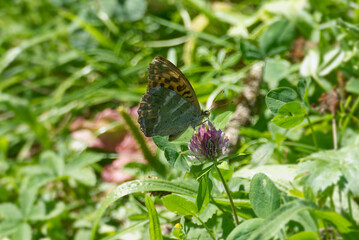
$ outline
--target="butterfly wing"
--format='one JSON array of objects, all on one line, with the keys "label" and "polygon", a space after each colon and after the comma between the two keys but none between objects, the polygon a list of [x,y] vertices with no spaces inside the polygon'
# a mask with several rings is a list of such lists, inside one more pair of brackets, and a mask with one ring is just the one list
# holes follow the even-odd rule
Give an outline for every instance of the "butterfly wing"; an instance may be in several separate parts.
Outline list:
[{"label": "butterfly wing", "polygon": [[157,56],[152,61],[149,66],[148,73],[148,86],[147,91],[152,88],[159,86],[169,89],[175,92],[184,97],[196,107],[198,111],[201,111],[199,103],[195,93],[191,85],[187,79],[179,69],[169,61],[163,57]]},{"label": "butterfly wing", "polygon": [[138,122],[140,123],[141,129],[147,137],[154,136],[166,136],[170,135],[170,140],[174,139],[183,133],[192,123],[202,117],[201,113],[185,98],[173,91],[159,86],[150,89],[142,98],[138,112],[139,114]]}]

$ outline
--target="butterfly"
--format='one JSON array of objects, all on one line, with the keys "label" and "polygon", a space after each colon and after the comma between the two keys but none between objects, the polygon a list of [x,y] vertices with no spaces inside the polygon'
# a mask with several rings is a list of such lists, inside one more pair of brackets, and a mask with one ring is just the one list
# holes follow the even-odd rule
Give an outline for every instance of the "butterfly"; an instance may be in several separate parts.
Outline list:
[{"label": "butterfly", "polygon": [[184,133],[189,126],[195,127],[201,124],[204,118],[209,116],[210,112],[201,110],[197,97],[190,83],[179,69],[173,64],[165,58],[159,56],[154,58],[149,65],[148,74],[148,85],[146,93],[142,97],[138,111],[138,120],[141,130],[147,137],[156,136],[169,136],[169,141],[174,140]]}]

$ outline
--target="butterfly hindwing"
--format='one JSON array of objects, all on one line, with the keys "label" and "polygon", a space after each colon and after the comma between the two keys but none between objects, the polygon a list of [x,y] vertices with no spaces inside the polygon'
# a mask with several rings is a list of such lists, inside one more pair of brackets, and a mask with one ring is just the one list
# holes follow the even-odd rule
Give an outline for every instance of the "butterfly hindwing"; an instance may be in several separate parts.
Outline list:
[{"label": "butterfly hindwing", "polygon": [[176,92],[187,99],[200,111],[200,107],[195,93],[191,85],[187,79],[179,69],[169,61],[163,57],[157,56],[159,57],[154,58],[149,67],[148,72],[148,79],[149,81],[148,86],[148,90],[154,87],[161,86],[169,89]]},{"label": "butterfly hindwing", "polygon": [[139,118],[138,121],[140,123],[141,129],[146,136],[163,136],[174,135],[173,139],[180,135],[192,124],[202,117],[199,111],[185,98],[173,91],[159,86],[152,88],[144,95],[140,104]]}]

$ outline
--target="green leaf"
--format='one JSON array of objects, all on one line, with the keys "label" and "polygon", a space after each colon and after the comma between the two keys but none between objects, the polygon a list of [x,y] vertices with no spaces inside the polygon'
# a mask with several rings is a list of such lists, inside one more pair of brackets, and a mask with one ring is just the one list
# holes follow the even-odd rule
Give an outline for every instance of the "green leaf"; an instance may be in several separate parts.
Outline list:
[{"label": "green leaf", "polygon": [[343,26],[343,29],[349,32],[355,36],[359,36],[359,26],[348,22],[341,19],[338,19],[338,23],[342,28]]},{"label": "green leaf", "polygon": [[19,197],[20,209],[24,218],[27,218],[29,215],[33,207],[33,205],[36,199],[37,193],[37,189],[35,188],[28,188],[26,189],[21,191]]},{"label": "green leaf", "polygon": [[91,235],[91,231],[86,229],[79,229],[76,233],[75,237],[74,235],[74,240],[77,240],[90,239]]},{"label": "green leaf", "polygon": [[232,177],[239,177],[244,179],[251,180],[255,174],[259,173],[263,173],[267,175],[276,185],[280,190],[288,193],[293,187],[293,182],[297,175],[297,171],[298,167],[297,164],[275,164],[271,165],[265,165],[259,166],[252,168],[247,167],[243,167],[235,172]]},{"label": "green leaf", "polygon": [[359,94],[359,80],[354,78],[352,78],[348,81],[350,82],[347,82],[345,86],[345,90],[352,93]]},{"label": "green leaf", "polygon": [[46,215],[46,207],[43,201],[39,201],[38,203],[33,206],[28,216],[29,219],[35,221],[44,219]]},{"label": "green leaf", "polygon": [[270,239],[277,234],[279,230],[283,228],[297,213],[313,208],[313,204],[302,200],[296,200],[283,205],[278,209],[266,218],[250,235],[247,239],[248,240],[262,239],[264,235],[266,239]]},{"label": "green leaf", "polygon": [[21,42],[21,44],[8,50],[5,54],[3,53],[0,59],[0,73],[3,73],[4,69],[5,69],[23,52],[27,49],[32,47],[43,42],[49,41],[54,38],[62,36],[67,35],[69,30],[67,26],[65,27],[59,28],[55,30],[47,31],[42,32],[42,34],[35,34],[35,37],[33,37]]},{"label": "green leaf", "polygon": [[243,57],[244,59],[251,60],[256,60],[261,59],[264,57],[261,52],[259,48],[253,43],[249,41],[246,40],[242,40],[240,43],[241,53],[242,51]]},{"label": "green leaf", "polygon": [[59,215],[64,211],[67,209],[65,204],[63,203],[65,202],[57,202],[54,208],[55,209],[53,209],[46,215],[44,219],[50,219],[55,217]]},{"label": "green leaf", "polygon": [[257,216],[263,218],[267,218],[274,211],[279,208],[280,202],[280,198],[279,191],[271,180],[266,175],[262,173],[257,173],[253,178],[251,182],[250,187],[249,198],[253,209]]},{"label": "green leaf", "polygon": [[29,181],[26,185],[24,184],[25,187],[30,188],[34,188],[36,189],[47,184],[48,183],[56,180],[56,176],[52,175],[48,174],[50,173],[47,173],[43,174],[39,174],[32,177],[31,177]]},{"label": "green leaf", "polygon": [[[7,153],[9,148],[9,143],[8,139],[4,136],[1,136],[0,139],[0,163],[2,163],[1,160],[6,160]],[[3,170],[0,166],[0,174],[2,174],[2,170]]]},{"label": "green leaf", "polygon": [[243,153],[235,153],[220,159],[219,161],[222,162],[229,160],[233,161],[241,159],[248,155],[249,154]]},{"label": "green leaf", "polygon": [[280,59],[275,59],[267,58],[265,62],[265,65],[263,75],[263,80],[267,83],[268,83],[269,88],[272,89],[278,87],[279,81],[285,78],[289,75],[290,71],[289,72],[290,64],[288,61]]},{"label": "green leaf", "polygon": [[[291,220],[298,223],[303,226],[303,231],[312,232],[317,232],[317,222],[316,224],[317,219],[313,219],[313,217],[309,211],[304,211],[299,213]],[[298,196],[303,196],[303,193],[298,190],[297,190],[300,195]],[[294,190],[290,192],[294,194],[295,194]]]},{"label": "green leaf", "polygon": [[287,103],[292,102],[297,98],[297,94],[293,89],[285,87],[281,87],[281,88],[274,89],[269,92],[266,96],[265,101],[267,106],[272,112],[276,114],[281,106]]},{"label": "green leaf", "polygon": [[[216,213],[218,209],[215,205],[210,203],[210,205],[209,203],[205,209],[200,213],[198,217],[202,220],[202,222],[206,223],[215,213],[216,215]],[[197,225],[202,226],[202,224],[198,219],[197,217],[193,216],[192,218],[192,222]]]},{"label": "green leaf", "polygon": [[180,171],[186,172],[190,172],[190,166],[188,164],[186,160],[183,156],[182,154],[181,158],[180,156],[175,163],[174,168]]},{"label": "green leaf", "polygon": [[301,232],[297,233],[289,237],[288,240],[317,240],[319,239],[315,233],[313,232]]},{"label": "green leaf", "polygon": [[198,193],[196,198],[197,210],[199,213],[206,208],[210,200],[210,198],[212,187],[212,183],[208,177],[208,174],[205,174],[200,180],[199,188],[198,189]]},{"label": "green leaf", "polygon": [[162,200],[165,207],[170,211],[175,213],[179,215],[192,215],[190,216],[197,215],[197,213],[198,213],[196,204],[193,202],[177,195],[171,194],[166,196],[162,199]]},{"label": "green leaf", "polygon": [[132,193],[140,192],[145,191],[164,191],[182,194],[189,195],[196,195],[197,191],[196,186],[191,186],[184,184],[184,182],[179,183],[175,183],[163,180],[153,179],[145,179],[141,180],[136,180],[127,182],[120,185],[116,187],[113,191],[109,193],[106,197],[101,203],[95,215],[94,223],[92,229],[92,234],[91,239],[95,239],[97,227],[102,216],[107,208],[114,202],[122,197]]},{"label": "green leaf", "polygon": [[70,172],[68,175],[69,176],[80,182],[85,185],[90,186],[95,186],[96,184],[96,175],[94,172],[93,168],[87,167],[86,168],[78,169],[76,169]]},{"label": "green leaf", "polygon": [[26,124],[27,124],[30,130],[34,133],[38,140],[45,149],[49,149],[51,145],[51,142],[49,138],[48,131],[43,124],[38,121],[37,116],[33,112],[28,102],[25,100],[6,94],[0,92],[0,103],[4,104],[12,111],[16,114],[16,117]]},{"label": "green leaf", "polygon": [[263,224],[264,220],[265,219],[257,218],[252,218],[254,219],[250,219],[243,222],[235,228],[232,231],[227,238],[227,240],[247,240],[249,236],[254,230],[258,228]]},{"label": "green leaf", "polygon": [[163,137],[159,136],[152,137],[152,138],[154,142],[160,150],[164,151],[168,148],[173,150],[177,150],[177,145],[172,142],[169,142],[167,136]]},{"label": "green leaf", "polygon": [[337,46],[335,47],[324,55],[323,57],[323,61],[320,67],[319,66],[320,73],[319,71],[319,76],[325,76],[329,74],[330,73],[341,64],[344,60],[345,55],[344,53],[339,46]]},{"label": "green leaf", "polygon": [[78,82],[81,78],[86,76],[90,74],[93,70],[94,69],[90,66],[86,66],[81,69],[80,69],[75,72],[70,76],[62,81],[57,87],[54,91],[53,96],[53,101],[56,103],[60,103],[64,97],[65,94],[67,90],[74,86],[76,83],[77,80]]},{"label": "green leaf", "polygon": [[313,211],[314,215],[315,215],[320,218],[328,221],[332,223],[335,228],[342,234],[348,233],[353,231],[355,227],[351,222],[341,215],[339,213],[331,211],[315,210]]},{"label": "green leaf", "polygon": [[289,49],[294,39],[295,27],[292,22],[286,19],[283,19],[275,22],[266,29],[259,38],[258,41],[261,52],[266,56],[272,56],[279,53]]},{"label": "green leaf", "polygon": [[3,237],[8,236],[18,231],[19,227],[23,224],[23,220],[18,219],[16,220],[2,220],[0,223],[0,237]]},{"label": "green leaf", "polygon": [[359,178],[359,148],[357,144],[352,144],[354,145],[337,150],[320,151],[301,159],[301,163],[299,164],[298,173],[302,175],[301,184],[312,189],[316,194],[320,191],[324,191],[324,190],[340,181],[341,177],[345,178],[347,186],[347,190],[351,191],[354,196],[359,196],[359,188],[358,184]]},{"label": "green leaf", "polygon": [[308,87],[310,78],[306,78],[308,79],[300,79],[302,80],[298,81],[297,86],[298,91],[300,96],[303,101],[306,101],[308,92]]},{"label": "green leaf", "polygon": [[159,240],[163,239],[161,231],[161,227],[159,221],[158,215],[155,207],[153,202],[149,196],[146,196],[146,198],[145,202],[147,210],[148,210],[149,222],[150,238],[153,240]]},{"label": "green leaf", "polygon": [[313,15],[312,15],[308,12],[304,10],[299,10],[301,11],[298,11],[296,16],[294,16],[295,20],[295,24],[296,26],[304,36],[305,39],[310,39],[313,29],[317,27],[317,25]]},{"label": "green leaf", "polygon": [[346,153],[347,159],[345,159],[345,164],[342,164],[342,171],[343,175],[347,181],[348,186],[349,190],[353,193],[353,195],[358,197],[359,195],[359,167],[358,163],[359,155],[357,150],[355,157],[349,155],[351,155],[350,153]]},{"label": "green leaf", "polygon": [[272,155],[274,151],[275,147],[275,145],[273,142],[269,142],[264,144],[263,144],[254,151],[251,157],[251,164],[254,166],[262,165],[266,164]]},{"label": "green leaf", "polygon": [[62,176],[64,169],[64,160],[54,152],[49,150],[50,151],[45,151],[41,153],[40,158],[40,164],[49,168],[50,170],[51,168],[51,174],[54,176]]},{"label": "green leaf", "polygon": [[176,164],[177,160],[180,156],[178,152],[170,148],[166,148],[164,151],[164,154],[169,164],[173,167],[175,167],[175,162]]},{"label": "green leaf", "polygon": [[100,29],[97,28],[93,25],[76,15],[68,11],[62,11],[61,14],[66,18],[72,21],[72,22],[76,22],[79,25],[90,35],[95,39],[103,46],[111,49],[115,48],[115,44],[112,40],[112,39],[107,37],[104,33],[102,33]]},{"label": "green leaf", "polygon": [[145,15],[147,7],[147,2],[144,0],[126,0],[118,2],[119,1],[113,0],[108,0],[104,1],[100,1],[99,4],[102,10],[103,11],[107,13],[107,15],[121,22],[125,22],[130,21],[130,22],[139,20]]},{"label": "green leaf", "polygon": [[325,160],[324,161],[320,159],[316,159],[316,161],[306,161],[299,164],[298,173],[306,173],[300,181],[305,185],[311,187],[315,194],[319,192],[319,191],[323,191],[330,186],[337,183],[340,179],[341,173],[339,169],[335,164],[335,162],[329,162]]},{"label": "green leaf", "polygon": [[317,78],[317,73],[319,65],[320,57],[319,50],[316,48],[311,48],[308,53],[303,60],[300,69],[300,74],[305,77],[311,76],[315,78],[316,76]]},{"label": "green leaf", "polygon": [[197,177],[197,180],[201,180],[199,179],[201,178],[206,174],[213,169],[215,165],[213,164],[210,165],[201,170]]},{"label": "green leaf", "polygon": [[1,204],[0,205],[0,219],[6,219],[11,220],[22,219],[22,214],[16,205],[12,203],[3,203]]},{"label": "green leaf", "polygon": [[[231,167],[229,166],[227,161],[223,161],[222,163],[217,166],[223,177],[225,181],[227,181],[231,179],[233,174],[233,171]],[[213,177],[219,181],[221,181],[221,179],[216,169],[214,168],[212,168],[211,173]]]},{"label": "green leaf", "polygon": [[298,102],[290,102],[285,104],[279,108],[277,116],[275,116],[272,120],[273,123],[280,127],[287,129],[295,127],[300,124],[304,120],[306,112],[306,110],[304,106],[303,106]]},{"label": "green leaf", "polygon": [[159,136],[155,136],[152,138],[157,147],[163,151],[164,151],[164,155],[169,164],[174,168],[175,168],[182,171],[188,172],[190,169],[186,161],[183,156],[182,156],[178,153],[181,152],[181,147],[185,146],[184,147],[187,149],[186,144],[188,144],[187,140],[183,140],[189,138],[193,135],[192,131],[187,130],[181,137],[172,142],[169,141],[167,136],[163,137]]},{"label": "green leaf", "polygon": [[213,123],[217,130],[220,129],[224,130],[229,120],[232,115],[232,113],[231,111],[227,111],[219,115],[214,119]]},{"label": "green leaf", "polygon": [[103,155],[101,154],[96,153],[92,152],[83,152],[79,154],[72,156],[69,160],[65,167],[65,172],[66,174],[70,174],[72,171],[76,171],[79,169],[86,167],[95,163],[98,162],[103,159]]},{"label": "green leaf", "polygon": [[12,240],[31,240],[32,238],[32,233],[30,225],[27,223],[22,223],[18,228],[16,232],[13,235]]}]

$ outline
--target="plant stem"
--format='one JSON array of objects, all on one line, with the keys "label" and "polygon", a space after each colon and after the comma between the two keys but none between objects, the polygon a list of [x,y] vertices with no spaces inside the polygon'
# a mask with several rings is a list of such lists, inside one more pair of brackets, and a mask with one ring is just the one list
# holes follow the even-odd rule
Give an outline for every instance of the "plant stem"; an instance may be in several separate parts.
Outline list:
[{"label": "plant stem", "polygon": [[231,206],[234,216],[236,223],[237,226],[239,223],[238,217],[236,212],[232,197],[231,196],[230,192],[226,183],[221,173],[219,168],[215,165],[215,167],[220,177],[223,184],[228,197],[230,202]]},{"label": "plant stem", "polygon": [[342,197],[342,193],[340,189],[338,189],[339,199],[339,211],[337,211],[341,214],[342,214],[343,206]]},{"label": "plant stem", "polygon": [[308,145],[300,143],[292,142],[288,142],[284,141],[282,144],[286,146],[291,146],[299,148],[307,149],[307,152],[310,153],[311,153],[316,150],[315,147]]},{"label": "plant stem", "polygon": [[213,240],[216,240],[215,236],[213,234],[211,230],[210,232],[210,230],[207,226],[199,217],[199,216],[194,215],[201,223],[206,229],[207,231],[210,235]]},{"label": "plant stem", "polygon": [[349,191],[347,196],[348,202],[348,208],[349,214],[353,220],[353,214],[351,200],[351,194]]},{"label": "plant stem", "polygon": [[313,127],[308,115],[306,113],[306,116],[307,120],[312,132],[312,135],[313,141],[317,152],[319,150],[317,142],[314,131]]},{"label": "plant stem", "polygon": [[355,111],[359,104],[359,97],[358,97],[353,105],[353,107],[351,109],[349,114],[347,114],[347,115],[342,126],[341,131],[341,136],[342,136],[350,120],[353,116]]},{"label": "plant stem", "polygon": [[335,116],[333,116],[332,120],[332,124],[333,140],[333,144],[335,151],[338,147],[337,138],[337,130]]}]

